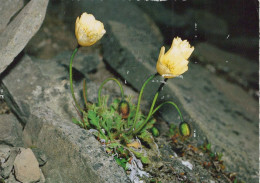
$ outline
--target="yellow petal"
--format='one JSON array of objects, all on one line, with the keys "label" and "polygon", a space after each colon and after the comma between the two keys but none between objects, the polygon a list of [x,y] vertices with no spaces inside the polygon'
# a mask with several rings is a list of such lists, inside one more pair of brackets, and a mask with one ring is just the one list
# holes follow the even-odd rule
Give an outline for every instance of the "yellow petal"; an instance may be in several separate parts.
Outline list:
[{"label": "yellow petal", "polygon": [[165,49],[163,46],[161,49],[157,63],[156,68],[158,73],[164,77],[167,78],[171,78],[176,77],[182,74],[188,70],[188,59],[192,53],[195,47],[191,47],[188,41],[186,40],[182,41],[181,38],[177,37],[178,38],[173,39],[173,41],[170,49],[165,53]]},{"label": "yellow petal", "polygon": [[75,25],[75,34],[79,45],[84,46],[90,46],[94,44],[103,37],[103,36],[106,32],[104,28],[104,27],[103,23],[95,19],[95,17],[91,14],[84,13],[79,17],[81,18],[77,17]]}]

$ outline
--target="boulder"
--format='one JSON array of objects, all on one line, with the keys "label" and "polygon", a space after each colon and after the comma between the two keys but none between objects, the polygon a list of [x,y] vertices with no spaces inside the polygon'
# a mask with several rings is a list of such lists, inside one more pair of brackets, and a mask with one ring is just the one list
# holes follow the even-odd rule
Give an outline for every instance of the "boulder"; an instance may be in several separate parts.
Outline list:
[{"label": "boulder", "polygon": [[39,147],[48,155],[48,161],[42,168],[44,174],[47,182],[59,183],[66,182],[128,182],[128,179],[123,169],[117,165],[113,158],[104,152],[105,150],[89,131],[82,129],[75,125],[69,120],[61,118],[50,109],[45,108],[41,105],[31,109],[33,113],[30,117],[24,131],[24,136],[28,145]]},{"label": "boulder", "polygon": [[0,35],[0,74],[5,70],[7,66],[11,64],[16,56],[21,52],[28,42],[32,37],[39,29],[44,19],[46,10],[48,4],[48,0],[32,0],[26,5],[4,30]]}]

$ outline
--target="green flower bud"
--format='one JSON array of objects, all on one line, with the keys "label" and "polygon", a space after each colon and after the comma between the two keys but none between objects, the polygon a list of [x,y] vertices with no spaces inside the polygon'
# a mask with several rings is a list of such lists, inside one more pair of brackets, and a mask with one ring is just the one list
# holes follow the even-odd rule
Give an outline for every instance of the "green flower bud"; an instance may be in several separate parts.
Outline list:
[{"label": "green flower bud", "polygon": [[191,136],[191,129],[190,125],[186,122],[181,122],[179,126],[179,130],[181,135],[185,137],[187,137]]}]

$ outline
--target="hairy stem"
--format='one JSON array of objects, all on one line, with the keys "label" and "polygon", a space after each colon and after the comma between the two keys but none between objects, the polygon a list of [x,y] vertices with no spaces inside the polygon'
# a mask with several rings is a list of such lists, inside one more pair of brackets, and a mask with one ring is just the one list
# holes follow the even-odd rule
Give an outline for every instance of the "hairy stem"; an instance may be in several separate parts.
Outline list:
[{"label": "hairy stem", "polygon": [[168,80],[167,78],[163,80],[165,81],[162,83],[161,84],[158,89],[155,95],[151,106],[150,109],[149,113],[146,119],[138,128],[134,130],[134,134],[137,134],[141,129],[142,131],[142,129],[147,123],[151,117],[152,115],[153,109],[157,100],[159,94],[163,87],[167,81]]},{"label": "hairy stem", "polygon": [[98,106],[102,105],[101,104],[101,94],[103,87],[107,82],[111,80],[116,82],[118,85],[120,87],[122,100],[124,99],[124,92],[122,86],[118,80],[114,78],[109,78],[105,80],[104,80],[100,86],[98,92]]},{"label": "hairy stem", "polygon": [[130,134],[136,126],[137,118],[140,107],[140,104],[144,89],[148,82],[154,78],[154,77],[158,75],[158,73],[157,73],[153,75],[152,75],[146,80],[141,89],[140,92],[139,96],[138,101],[137,107],[134,120],[133,125],[130,130]]},{"label": "hairy stem", "polygon": [[75,104],[78,109],[82,112],[84,112],[82,108],[80,106],[76,100],[74,92],[73,84],[73,80],[72,77],[73,79],[72,69],[72,65],[74,57],[78,50],[80,46],[78,44],[77,49],[76,47],[70,59],[69,71],[70,81],[70,87],[72,96]]},{"label": "hairy stem", "polygon": [[153,113],[152,111],[152,115],[159,110],[159,107],[160,109],[163,105],[168,104],[170,104],[174,106],[178,112],[182,123],[184,121],[183,118],[182,114],[181,114],[180,110],[176,104],[174,102],[170,101],[167,101],[163,103],[156,107],[156,109],[154,109]]},{"label": "hairy stem", "polygon": [[86,85],[86,81],[84,78],[83,85],[83,96],[85,104],[86,109],[87,111],[87,94]]}]

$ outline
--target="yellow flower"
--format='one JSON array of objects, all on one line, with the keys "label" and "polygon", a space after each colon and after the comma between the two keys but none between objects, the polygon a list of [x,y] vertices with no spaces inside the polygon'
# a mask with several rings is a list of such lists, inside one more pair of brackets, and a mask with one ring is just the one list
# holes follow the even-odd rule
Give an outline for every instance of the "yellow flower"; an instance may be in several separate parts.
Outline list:
[{"label": "yellow flower", "polygon": [[103,23],[95,19],[95,17],[91,14],[83,13],[80,18],[78,17],[77,17],[75,25],[75,34],[79,45],[84,46],[90,46],[92,45],[102,38],[102,36],[106,33]]},{"label": "yellow flower", "polygon": [[171,78],[176,77],[182,74],[188,70],[188,59],[192,53],[195,47],[191,47],[188,41],[186,40],[182,41],[181,38],[177,37],[173,41],[170,49],[165,53],[165,47],[163,46],[160,51],[159,57],[157,63],[157,67],[156,65],[157,72],[165,78]]}]

